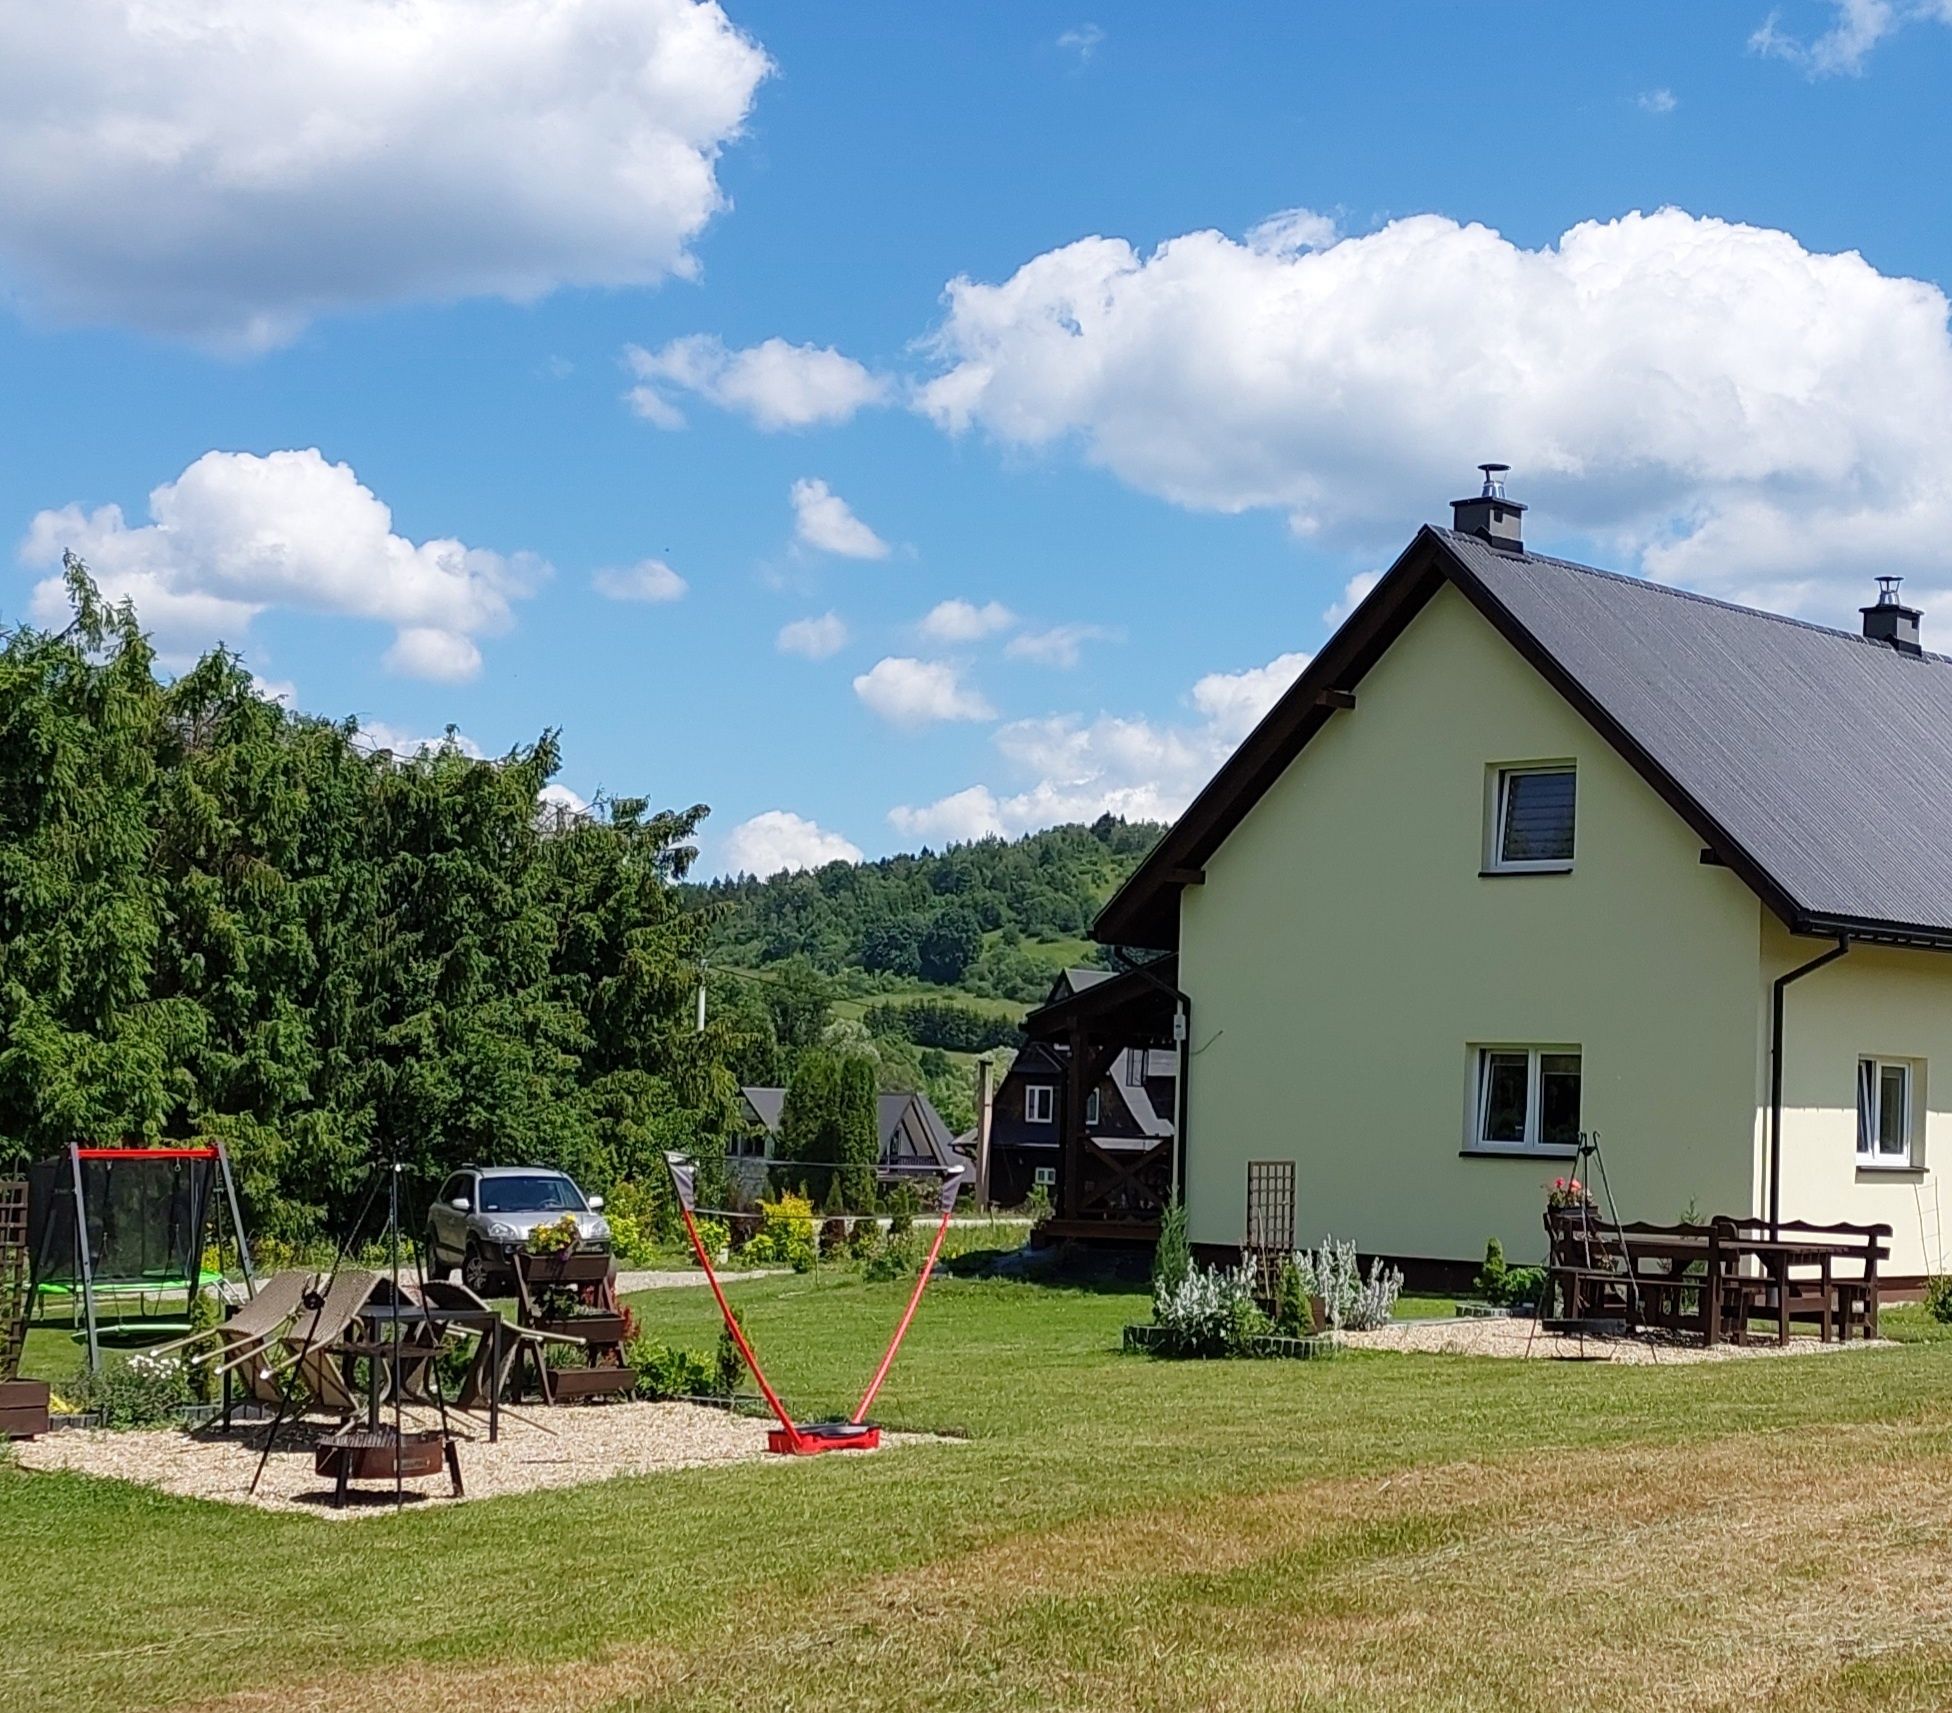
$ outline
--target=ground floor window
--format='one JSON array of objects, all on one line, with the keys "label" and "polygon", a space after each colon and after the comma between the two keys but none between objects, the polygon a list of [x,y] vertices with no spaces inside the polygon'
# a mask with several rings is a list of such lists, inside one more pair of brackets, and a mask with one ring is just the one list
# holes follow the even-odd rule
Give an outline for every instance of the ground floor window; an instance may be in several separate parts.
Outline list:
[{"label": "ground floor window", "polygon": [[1859,1060],[1857,1096],[1858,1114],[1857,1154],[1860,1165],[1908,1168],[1914,1161],[1914,1064],[1910,1061],[1864,1057]]},{"label": "ground floor window", "polygon": [[1034,1169],[1033,1180],[1034,1185],[1048,1189],[1056,1187],[1056,1167],[1042,1166]]},{"label": "ground floor window", "polygon": [[1476,1071],[1470,1136],[1473,1147],[1488,1151],[1570,1152],[1577,1147],[1581,1115],[1581,1053],[1577,1047],[1486,1046],[1475,1049]]}]

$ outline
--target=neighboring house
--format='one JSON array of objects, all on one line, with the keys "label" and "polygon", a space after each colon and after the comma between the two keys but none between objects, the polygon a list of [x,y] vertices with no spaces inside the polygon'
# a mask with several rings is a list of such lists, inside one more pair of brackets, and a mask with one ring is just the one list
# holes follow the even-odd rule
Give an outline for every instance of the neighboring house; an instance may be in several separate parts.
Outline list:
[{"label": "neighboring house", "polygon": [[[926,1096],[918,1092],[883,1092],[876,1097],[879,1134],[878,1180],[884,1188],[904,1179],[915,1182],[925,1204],[931,1203],[939,1172],[966,1170],[969,1160],[957,1150],[952,1133]],[[747,1087],[740,1090],[747,1123],[746,1135],[733,1145],[730,1162],[734,1176],[751,1195],[765,1190],[767,1166],[776,1162],[780,1121],[786,1090],[776,1087]]]},{"label": "neighboring house", "polygon": [[[994,1206],[1018,1206],[1041,1184],[1055,1200],[1067,1161],[1066,1083],[1070,1052],[1062,1043],[1032,1039],[1022,1048],[996,1090],[991,1122],[990,1198]],[[1133,1045],[1120,1047],[1084,1091],[1081,1135],[1113,1157],[1150,1153],[1173,1138],[1177,1083],[1176,1055],[1169,1049]],[[1077,968],[1059,974],[1041,1010],[1115,980],[1111,971]]]},{"label": "neighboring house", "polygon": [[1826,629],[1523,551],[1520,506],[1488,490],[1455,506],[1455,529],[1425,528],[1101,913],[1093,932],[1104,942],[1173,951],[1191,1039],[1182,1165],[1191,1239],[1211,1252],[1248,1242],[1250,1182],[1262,1233],[1290,1218],[1303,1242],[1330,1233],[1403,1260],[1473,1265],[1494,1234],[1517,1259],[1539,1255],[1544,1187],[1573,1166],[1580,1133],[1596,1133],[1622,1217],[1672,1221],[1683,1211],[1892,1226],[1891,1274],[1915,1279],[1944,1265],[1938,1169],[1952,1152],[1952,660],[1919,651],[1918,622],[1889,579],[1858,633]]}]

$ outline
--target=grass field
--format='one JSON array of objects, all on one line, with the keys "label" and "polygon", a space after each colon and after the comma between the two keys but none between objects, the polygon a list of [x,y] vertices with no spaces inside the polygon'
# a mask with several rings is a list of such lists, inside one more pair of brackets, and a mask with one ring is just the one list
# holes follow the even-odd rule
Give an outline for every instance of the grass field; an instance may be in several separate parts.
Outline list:
[{"label": "grass field", "polygon": [[[884,1397],[883,1420],[967,1437],[867,1458],[745,1465],[343,1525],[167,1499],[131,1487],[0,1470],[0,1542],[10,1597],[0,1601],[0,1705],[12,1710],[197,1706],[361,1713],[483,1703],[566,1710],[1135,1708],[1358,1709],[1942,1708],[1952,1703],[1951,1343],[1926,1339],[1895,1350],[1685,1367],[1611,1368],[1367,1354],[1326,1363],[1166,1364],[1115,1354],[1119,1326],[1144,1308],[1134,1294],[953,1279],[938,1285]],[[792,1402],[807,1414],[849,1406],[900,1303],[898,1286],[787,1277],[739,1287],[752,1331]],[[639,1312],[660,1335],[708,1343],[717,1327],[703,1290],[642,1297]]]}]

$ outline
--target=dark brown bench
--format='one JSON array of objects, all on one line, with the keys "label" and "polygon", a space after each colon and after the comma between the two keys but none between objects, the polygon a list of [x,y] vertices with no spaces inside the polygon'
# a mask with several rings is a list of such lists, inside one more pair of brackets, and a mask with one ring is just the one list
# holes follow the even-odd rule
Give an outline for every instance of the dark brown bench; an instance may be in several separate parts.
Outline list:
[{"label": "dark brown bench", "polygon": [[1823,1339],[1848,1340],[1854,1330],[1867,1340],[1878,1337],[1879,1266],[1890,1257],[1891,1226],[1784,1221],[1773,1228],[1766,1220],[1719,1218],[1714,1221],[1721,1278],[1719,1293],[1724,1332],[1745,1343],[1752,1317],[1775,1321],[1780,1342],[1787,1342],[1792,1322],[1815,1323]]}]

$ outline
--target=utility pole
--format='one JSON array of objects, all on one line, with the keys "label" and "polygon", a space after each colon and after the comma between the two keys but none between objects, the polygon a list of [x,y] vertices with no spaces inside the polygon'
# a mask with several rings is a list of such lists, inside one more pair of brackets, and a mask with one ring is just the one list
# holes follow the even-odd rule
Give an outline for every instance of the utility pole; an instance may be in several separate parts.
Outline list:
[{"label": "utility pole", "polygon": [[706,966],[701,959],[696,1011],[696,1031],[703,1034],[706,1021],[706,995],[705,978]]}]

